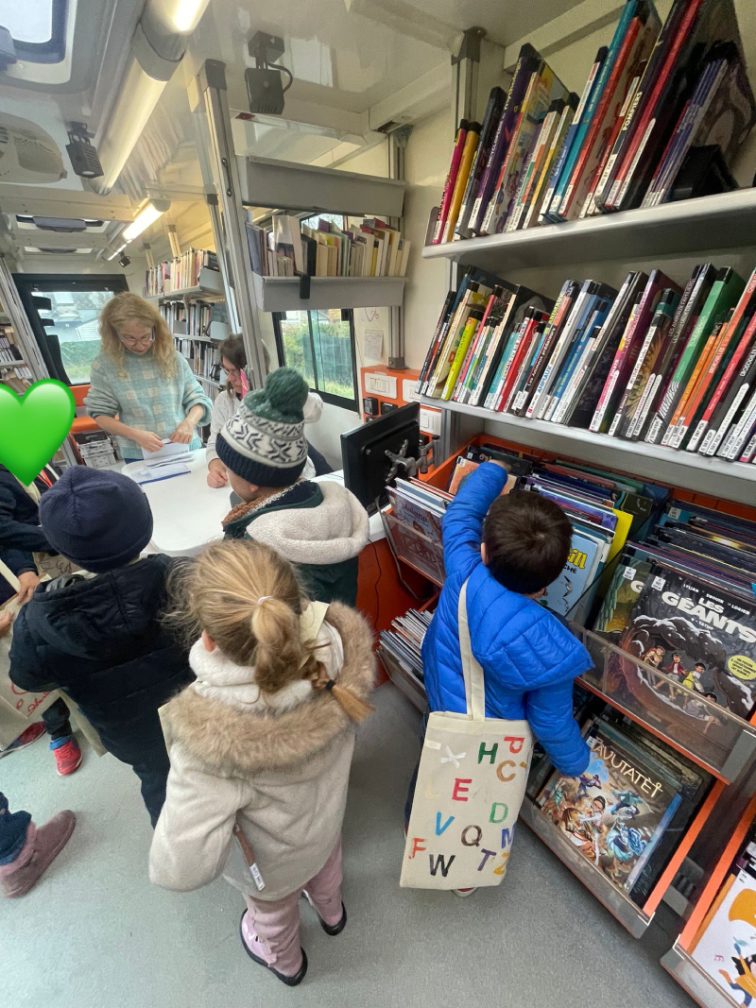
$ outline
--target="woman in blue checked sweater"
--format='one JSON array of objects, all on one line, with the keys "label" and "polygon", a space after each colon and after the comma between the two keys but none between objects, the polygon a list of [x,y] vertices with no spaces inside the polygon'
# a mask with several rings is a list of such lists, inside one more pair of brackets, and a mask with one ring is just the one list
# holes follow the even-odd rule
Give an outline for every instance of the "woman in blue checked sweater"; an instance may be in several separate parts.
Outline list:
[{"label": "woman in blue checked sweater", "polygon": [[127,292],[115,296],[107,303],[100,316],[101,352],[93,363],[91,371],[91,387],[85,401],[88,412],[101,428],[116,438],[122,456],[126,462],[142,459],[144,450],[157,452],[165,439],[197,449],[202,445],[195,428],[209,422],[212,405],[186,360],[175,348],[173,339],[165,321],[155,307],[137,295]]}]

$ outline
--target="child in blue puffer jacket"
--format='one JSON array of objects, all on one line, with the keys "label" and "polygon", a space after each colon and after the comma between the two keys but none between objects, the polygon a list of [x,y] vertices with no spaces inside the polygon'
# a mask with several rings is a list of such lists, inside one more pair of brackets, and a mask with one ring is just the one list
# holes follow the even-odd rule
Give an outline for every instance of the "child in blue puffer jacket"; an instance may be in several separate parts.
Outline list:
[{"label": "child in blue puffer jacket", "polygon": [[558,505],[534,492],[516,492],[500,497],[507,478],[506,469],[494,461],[481,464],[466,480],[446,514],[442,528],[446,580],[422,649],[426,686],[431,710],[462,712],[466,710],[457,618],[460,589],[468,578],[467,602],[472,651],[484,670],[487,717],[526,721],[556,767],[564,776],[577,776],[589,766],[589,750],[572,715],[573,680],[593,665],[588,652],[562,621],[537,601],[564,567],[570,549],[571,525]]}]

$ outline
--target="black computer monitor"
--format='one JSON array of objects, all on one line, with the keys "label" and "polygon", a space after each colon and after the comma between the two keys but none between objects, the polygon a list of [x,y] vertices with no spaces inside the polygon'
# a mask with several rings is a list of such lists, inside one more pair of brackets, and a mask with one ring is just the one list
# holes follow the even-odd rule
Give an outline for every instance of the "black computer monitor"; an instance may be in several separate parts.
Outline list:
[{"label": "black computer monitor", "polygon": [[420,452],[419,404],[411,403],[351,430],[341,434],[342,462],[345,485],[369,511],[375,510],[377,500],[384,501],[386,480],[392,465],[392,460],[386,456],[386,450],[399,454],[406,440],[407,444],[405,455],[417,459]]}]

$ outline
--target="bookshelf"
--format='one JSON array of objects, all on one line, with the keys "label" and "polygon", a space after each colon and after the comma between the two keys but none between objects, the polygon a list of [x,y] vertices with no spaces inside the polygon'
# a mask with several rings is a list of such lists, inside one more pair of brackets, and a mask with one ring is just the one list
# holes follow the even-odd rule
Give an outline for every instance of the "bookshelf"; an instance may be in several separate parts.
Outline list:
[{"label": "bookshelf", "polygon": [[249,156],[240,159],[241,201],[244,206],[319,212],[330,212],[354,216],[369,214],[390,217],[401,217],[406,186],[404,182],[380,177],[277,160]]},{"label": "bookshelf", "polygon": [[662,958],[661,964],[698,1004],[706,1008],[730,1008],[737,1004],[713,979],[690,954],[699,928],[714,902],[724,882],[733,861],[746,838],[756,813],[756,798],[752,798],[737,823],[724,849],[683,930],[673,946]]},{"label": "bookshelf", "polygon": [[160,304],[170,301],[196,299],[206,301],[218,301],[225,300],[220,272],[203,267],[199,278],[200,282],[196,285],[154,295],[147,296],[146,300],[156,304]]},{"label": "bookshelf", "polygon": [[[370,278],[348,277],[265,277],[252,273],[252,282],[258,309],[268,312],[327,309],[333,308],[390,307],[402,305],[405,283],[404,277],[378,277]],[[302,297],[301,279],[309,282],[309,296]]]},{"label": "bookshelf", "polygon": [[756,467],[637,441],[629,441],[541,420],[528,419],[479,407],[420,396],[418,400],[422,405],[434,407],[448,413],[476,417],[495,426],[499,436],[519,445],[549,451],[600,466],[619,467],[629,473],[671,486],[678,487],[751,506],[756,499]]},{"label": "bookshelf", "polygon": [[747,188],[733,192],[664,204],[656,208],[631,210],[574,221],[424,247],[421,254],[426,259],[447,258],[465,266],[473,265],[498,273],[524,268],[569,263],[642,258],[650,262],[654,256],[684,256],[711,250],[741,249],[756,244],[756,188]]}]

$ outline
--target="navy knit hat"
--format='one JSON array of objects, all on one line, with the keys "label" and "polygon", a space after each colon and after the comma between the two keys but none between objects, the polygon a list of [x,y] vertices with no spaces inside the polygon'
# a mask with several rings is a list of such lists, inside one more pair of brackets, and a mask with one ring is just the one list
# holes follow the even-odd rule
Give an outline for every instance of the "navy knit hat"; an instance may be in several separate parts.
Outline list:
[{"label": "navy knit hat", "polygon": [[153,528],[153,517],[145,494],[133,480],[119,473],[98,470],[84,466],[76,466],[66,470],[58,481],[41,496],[40,517],[42,528],[52,547],[61,554],[86,570],[96,573],[105,572],[123,565],[136,558],[151,539]]},{"label": "navy knit hat", "polygon": [[235,474],[255,485],[265,487],[287,487],[299,478],[307,460],[307,443],[304,436],[304,422],[303,409],[309,393],[307,384],[298,372],[290,368],[280,368],[268,376],[264,389],[248,393],[235,416],[227,422],[217,437],[216,450],[221,461]]}]

